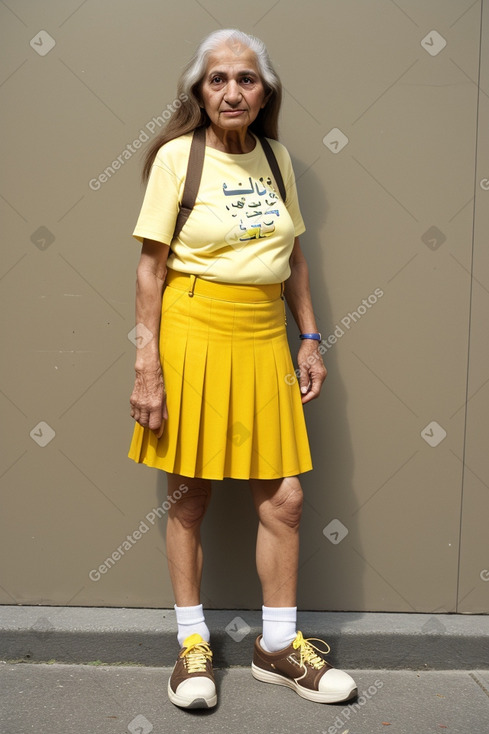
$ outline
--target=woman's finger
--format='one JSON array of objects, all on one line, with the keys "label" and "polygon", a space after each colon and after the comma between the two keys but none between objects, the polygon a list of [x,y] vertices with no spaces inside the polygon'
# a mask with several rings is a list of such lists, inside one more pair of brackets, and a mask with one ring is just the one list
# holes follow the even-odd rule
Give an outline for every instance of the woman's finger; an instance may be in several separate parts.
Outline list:
[{"label": "woman's finger", "polygon": [[310,386],[310,378],[308,366],[304,364],[300,364],[299,367],[300,370],[299,383],[301,393],[303,396],[309,392]]},{"label": "woman's finger", "polygon": [[154,431],[157,438],[158,439],[160,439],[162,436],[164,432],[166,420],[164,419],[162,419],[161,423],[158,429]]},{"label": "woman's finger", "polygon": [[[326,377],[326,370],[322,362],[320,367],[314,364],[311,366],[305,366],[304,370],[307,374],[305,382],[308,386],[306,393],[301,390],[302,396],[302,402],[303,404],[312,400],[318,397],[321,391],[322,385]],[[301,369],[301,380],[302,378],[302,367]]]},{"label": "woman's finger", "polygon": [[140,413],[140,417],[139,415],[138,422],[144,427],[148,427],[149,425],[150,415],[148,411],[146,410],[141,410]]}]

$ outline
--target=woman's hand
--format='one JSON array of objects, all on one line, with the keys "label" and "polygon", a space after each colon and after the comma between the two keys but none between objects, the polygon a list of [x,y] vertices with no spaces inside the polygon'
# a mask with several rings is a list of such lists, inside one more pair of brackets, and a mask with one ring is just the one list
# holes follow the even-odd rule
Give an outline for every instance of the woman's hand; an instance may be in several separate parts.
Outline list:
[{"label": "woman's hand", "polygon": [[168,417],[166,402],[166,397],[161,366],[151,370],[136,370],[135,385],[130,399],[131,409],[131,415],[142,427],[147,427],[155,432],[157,439],[162,436],[164,429],[164,422]]},{"label": "woman's hand", "polygon": [[299,382],[303,404],[318,397],[320,393],[322,385],[325,380],[327,375],[327,371],[318,348],[318,342],[313,340],[303,339],[298,354],[298,367],[300,371]]}]

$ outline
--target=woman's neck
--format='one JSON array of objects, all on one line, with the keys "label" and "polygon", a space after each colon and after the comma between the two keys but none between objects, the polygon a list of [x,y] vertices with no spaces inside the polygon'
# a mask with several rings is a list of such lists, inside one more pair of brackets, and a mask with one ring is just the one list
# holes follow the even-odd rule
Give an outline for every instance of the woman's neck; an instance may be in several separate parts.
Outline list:
[{"label": "woman's neck", "polygon": [[206,145],[226,153],[235,154],[242,154],[251,152],[255,147],[256,141],[253,135],[248,129],[248,127],[237,130],[225,130],[215,127],[211,124],[207,129],[206,134]]}]

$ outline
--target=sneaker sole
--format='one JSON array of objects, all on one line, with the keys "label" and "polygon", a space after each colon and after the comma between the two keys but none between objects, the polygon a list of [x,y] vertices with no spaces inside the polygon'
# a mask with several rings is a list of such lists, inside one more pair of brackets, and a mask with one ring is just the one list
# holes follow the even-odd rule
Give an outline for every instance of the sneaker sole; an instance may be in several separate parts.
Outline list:
[{"label": "sneaker sole", "polygon": [[213,696],[209,698],[201,697],[197,697],[190,699],[177,695],[172,689],[168,681],[168,696],[171,702],[180,708],[197,709],[213,708],[217,703],[217,693]]},{"label": "sneaker sole", "polygon": [[357,688],[356,686],[351,689],[346,689],[342,692],[331,693],[315,691],[303,687],[295,681],[287,678],[279,674],[264,670],[252,663],[252,674],[254,678],[260,681],[283,686],[293,689],[297,694],[303,698],[314,702],[325,703],[335,703],[348,700],[357,695]]}]

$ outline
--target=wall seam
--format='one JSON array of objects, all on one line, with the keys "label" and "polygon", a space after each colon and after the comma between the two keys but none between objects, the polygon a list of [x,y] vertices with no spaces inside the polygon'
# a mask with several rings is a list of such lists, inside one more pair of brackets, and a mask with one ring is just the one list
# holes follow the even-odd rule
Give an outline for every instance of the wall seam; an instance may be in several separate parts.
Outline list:
[{"label": "wall seam", "polygon": [[462,544],[464,495],[465,471],[465,462],[467,443],[467,426],[470,372],[471,325],[473,298],[474,256],[475,245],[477,189],[478,157],[479,127],[481,83],[481,66],[483,47],[483,34],[484,0],[481,0],[479,47],[479,55],[477,89],[474,168],[474,185],[471,253],[469,299],[467,354],[466,387],[465,394],[464,426],[463,435],[461,488],[460,501],[460,510],[457,577],[456,588],[455,611],[459,612],[459,602]]}]

